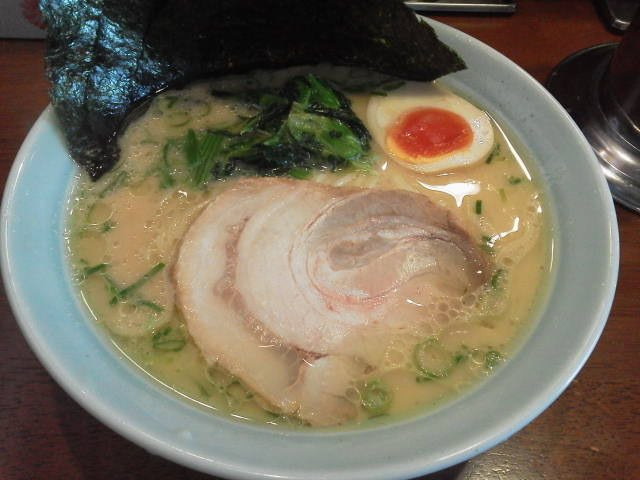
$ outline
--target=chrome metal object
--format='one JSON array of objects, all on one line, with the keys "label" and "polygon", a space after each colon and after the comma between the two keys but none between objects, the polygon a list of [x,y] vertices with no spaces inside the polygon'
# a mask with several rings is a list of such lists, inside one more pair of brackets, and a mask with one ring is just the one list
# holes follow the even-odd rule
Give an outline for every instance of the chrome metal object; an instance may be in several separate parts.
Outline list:
[{"label": "chrome metal object", "polygon": [[406,1],[405,4],[416,11],[447,12],[461,12],[494,13],[513,13],[516,9],[516,0],[496,0],[492,1],[468,0],[449,1],[447,0],[433,0],[431,1],[425,0],[423,1]]},{"label": "chrome metal object", "polygon": [[581,129],[599,159],[614,199],[640,214],[640,21],[639,13],[620,44],[607,44],[594,46],[578,52],[563,60],[552,72],[546,86],[566,109]]}]

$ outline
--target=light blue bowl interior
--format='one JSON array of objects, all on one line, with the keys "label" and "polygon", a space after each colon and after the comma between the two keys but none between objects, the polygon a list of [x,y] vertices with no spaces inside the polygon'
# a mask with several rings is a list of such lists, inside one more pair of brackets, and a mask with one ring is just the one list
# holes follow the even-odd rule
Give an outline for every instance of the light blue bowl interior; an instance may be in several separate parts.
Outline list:
[{"label": "light blue bowl interior", "polygon": [[336,432],[279,430],[232,421],[189,406],[125,362],[90,323],[69,279],[64,252],[65,203],[75,168],[65,148],[51,108],[44,111],[22,146],[8,180],[2,207],[2,270],[7,293],[23,333],[41,362],[73,398],[108,426],[151,452],[199,470],[231,478],[259,478],[392,479],[418,476],[461,462],[499,443],[531,421],[561,393],[588,358],[605,324],[615,290],[619,254],[616,218],[609,192],[591,149],[569,117],[550,95],[523,71],[489,47],[455,30],[431,21],[441,39],[459,52],[469,65],[468,70],[449,76],[447,83],[490,111],[536,159],[535,169],[542,178],[553,209],[554,268],[555,276],[547,303],[538,312],[537,324],[515,357],[488,380],[458,400],[428,414],[371,429]]}]

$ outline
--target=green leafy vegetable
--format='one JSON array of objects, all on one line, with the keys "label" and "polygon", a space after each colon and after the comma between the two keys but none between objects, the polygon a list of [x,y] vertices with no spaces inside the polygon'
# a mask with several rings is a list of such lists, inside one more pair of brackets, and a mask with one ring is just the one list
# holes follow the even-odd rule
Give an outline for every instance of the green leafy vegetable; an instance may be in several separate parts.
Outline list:
[{"label": "green leafy vegetable", "polygon": [[[187,2],[173,0],[158,2],[135,0],[125,2],[65,0],[41,0],[40,8],[47,25],[48,46],[46,58],[48,75],[52,83],[52,102],[69,144],[71,155],[96,179],[113,167],[118,159],[118,142],[113,141],[131,107],[163,87],[182,84],[192,79],[249,71],[258,68],[276,69],[291,66],[323,63],[358,67],[411,80],[428,81],[466,67],[461,58],[439,40],[427,22],[420,20],[403,2],[383,0],[344,0],[253,2],[233,0],[218,2],[200,0]],[[166,109],[181,109],[176,100],[168,100]]]},{"label": "green leafy vegetable", "polygon": [[218,156],[223,138],[223,135],[213,132],[206,132],[199,140],[194,131],[190,129],[186,137],[185,148],[185,154],[190,173],[190,180],[193,186],[202,186],[208,181],[212,174],[224,170],[224,166],[216,165],[217,163],[226,161]]},{"label": "green leafy vegetable", "polygon": [[164,147],[160,164],[157,169],[161,179],[161,186],[171,186],[182,179],[177,173],[182,168],[173,165],[169,158],[172,151],[179,146],[191,186],[202,187],[212,178],[222,178],[237,172],[257,173],[263,175],[290,175],[296,178],[307,178],[314,168],[340,169],[349,167],[363,169],[369,168],[371,160],[368,155],[370,147],[370,135],[365,126],[351,109],[348,99],[327,82],[310,74],[305,76],[294,77],[279,89],[267,89],[239,93],[217,92],[213,94],[234,97],[255,109],[255,115],[241,119],[235,124],[223,129],[200,132],[190,129],[184,138],[170,140]]},{"label": "green leafy vegetable", "polygon": [[366,382],[360,390],[361,398],[361,403],[364,409],[373,416],[379,416],[385,414],[390,408],[392,401],[392,395],[388,387],[379,379],[377,379]]}]

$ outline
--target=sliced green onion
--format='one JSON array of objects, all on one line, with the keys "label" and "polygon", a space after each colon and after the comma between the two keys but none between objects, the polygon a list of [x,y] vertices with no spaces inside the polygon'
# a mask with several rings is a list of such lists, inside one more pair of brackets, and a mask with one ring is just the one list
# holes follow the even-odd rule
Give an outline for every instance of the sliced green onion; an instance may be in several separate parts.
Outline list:
[{"label": "sliced green onion", "polygon": [[129,176],[128,172],[122,170],[116,174],[112,180],[99,192],[98,197],[103,198],[119,187],[125,183]]},{"label": "sliced green onion", "polygon": [[184,146],[184,150],[188,166],[189,165],[194,165],[198,163],[198,140],[195,132],[193,129],[189,129],[187,133]]},{"label": "sliced green onion", "polygon": [[180,98],[179,96],[175,95],[167,95],[159,98],[158,105],[159,109],[164,112],[173,108]]},{"label": "sliced green onion", "polygon": [[[140,288],[165,267],[164,263],[160,262],[154,266],[139,279],[125,288],[119,289],[116,292],[113,296],[110,302],[112,305],[117,303],[119,301],[125,299]],[[117,286],[110,277],[108,280],[112,289]]]},{"label": "sliced green onion", "polygon": [[475,212],[476,214],[481,215],[482,213],[482,200],[476,200],[475,205]]},{"label": "sliced green onion", "polygon": [[105,272],[109,265],[109,264],[105,263],[101,263],[96,265],[88,267],[84,267],[83,272],[83,274],[85,278],[96,273],[100,273]]},{"label": "sliced green onion", "polygon": [[185,339],[169,339],[161,341],[154,342],[153,347],[159,350],[170,351],[179,351],[183,349],[186,343]]},{"label": "sliced green onion", "polygon": [[195,186],[202,186],[207,182],[210,176],[223,138],[221,135],[214,133],[208,133],[203,139],[198,147],[196,161],[192,176],[192,181]]},{"label": "sliced green onion", "polygon": [[454,364],[451,353],[440,345],[439,341],[435,337],[431,337],[415,346],[413,353],[413,362],[419,374],[416,380],[421,382],[444,378],[448,376]]},{"label": "sliced green onion", "polygon": [[490,164],[500,153],[501,148],[500,144],[496,144],[496,145],[485,161],[486,164]]},{"label": "sliced green onion", "polygon": [[504,361],[504,355],[499,352],[495,350],[490,350],[485,353],[485,357],[484,364],[486,369],[491,370]]},{"label": "sliced green onion", "polygon": [[99,229],[101,233],[106,233],[110,231],[114,228],[116,224],[113,220],[108,220],[101,224]]},{"label": "sliced green onion", "polygon": [[491,285],[493,289],[497,290],[502,288],[505,279],[506,273],[507,272],[503,269],[499,269],[494,272],[494,273],[491,278]]},{"label": "sliced green onion", "polygon": [[361,397],[361,403],[364,409],[373,416],[379,416],[385,414],[390,408],[392,401],[392,395],[387,386],[380,379],[375,379],[364,384],[360,391]]},{"label": "sliced green onion", "polygon": [[152,310],[157,313],[160,313],[164,311],[164,307],[152,301],[144,299],[141,299],[136,302],[136,305],[146,307]]},{"label": "sliced green onion", "polygon": [[189,112],[185,110],[177,110],[166,113],[163,117],[166,123],[170,126],[174,127],[178,127],[183,126],[189,123],[191,119],[191,116]]},{"label": "sliced green onion", "polygon": [[510,176],[509,175],[508,180],[509,184],[514,185],[520,184],[523,180],[522,177]]},{"label": "sliced green onion", "polygon": [[209,398],[210,397],[210,393],[208,391],[203,385],[198,382],[196,382],[196,384],[197,386],[201,397],[205,398]]},{"label": "sliced green onion", "polygon": [[289,175],[294,178],[299,179],[308,179],[312,174],[312,173],[311,169],[306,168],[302,167],[294,167],[289,170]]},{"label": "sliced green onion", "polygon": [[167,326],[153,334],[152,339],[153,348],[165,351],[180,351],[186,344],[186,340],[178,333],[173,333],[174,331],[171,326]]},{"label": "sliced green onion", "polygon": [[116,305],[119,300],[119,294],[120,288],[113,278],[108,275],[103,275],[102,278],[104,279],[108,293],[112,296],[109,302],[110,305]]},{"label": "sliced green onion", "polygon": [[482,241],[480,245],[481,248],[488,253],[489,253],[493,254],[494,252],[495,241],[494,237],[486,235],[481,236],[482,240]]}]

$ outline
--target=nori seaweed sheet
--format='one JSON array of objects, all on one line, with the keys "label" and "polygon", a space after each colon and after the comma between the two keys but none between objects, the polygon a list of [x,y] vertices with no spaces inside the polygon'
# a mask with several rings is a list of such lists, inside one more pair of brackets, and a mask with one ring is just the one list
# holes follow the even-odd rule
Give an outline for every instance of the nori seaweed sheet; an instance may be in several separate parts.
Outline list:
[{"label": "nori seaweed sheet", "polygon": [[115,0],[41,0],[40,7],[47,24],[48,46],[46,56],[47,71],[52,85],[51,94],[52,102],[67,139],[72,157],[96,179],[113,167],[118,157],[116,135],[128,112],[142,99],[169,86],[180,85],[194,79],[261,68],[281,68],[289,66],[323,63],[361,67],[405,79],[428,81],[465,68],[464,62],[450,49],[438,40],[431,27],[420,21],[401,1],[391,0]]}]

